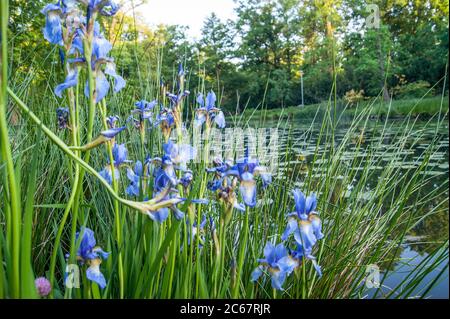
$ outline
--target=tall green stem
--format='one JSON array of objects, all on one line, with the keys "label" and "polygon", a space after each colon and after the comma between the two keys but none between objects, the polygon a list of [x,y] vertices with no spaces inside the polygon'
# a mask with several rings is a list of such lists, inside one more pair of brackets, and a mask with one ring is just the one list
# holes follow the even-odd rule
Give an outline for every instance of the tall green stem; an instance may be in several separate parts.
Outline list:
[{"label": "tall green stem", "polygon": [[2,159],[6,162],[6,169],[8,177],[11,203],[12,243],[11,242],[12,254],[12,265],[11,274],[12,272],[11,284],[12,290],[10,295],[14,298],[20,298],[20,255],[21,221],[21,212],[19,192],[15,172],[7,125],[6,112],[8,96],[7,93],[8,66],[7,53],[7,36],[9,13],[8,9],[9,5],[9,1],[5,0],[0,2],[1,18],[1,75],[0,80],[1,84],[0,103],[0,139]]},{"label": "tall green stem", "polygon": [[244,221],[243,226],[241,229],[242,235],[242,239],[239,252],[238,259],[236,274],[236,281],[234,285],[233,290],[232,297],[234,298],[238,298],[239,296],[239,291],[242,272],[243,263],[247,245],[248,237],[249,212],[249,210],[247,206]]}]

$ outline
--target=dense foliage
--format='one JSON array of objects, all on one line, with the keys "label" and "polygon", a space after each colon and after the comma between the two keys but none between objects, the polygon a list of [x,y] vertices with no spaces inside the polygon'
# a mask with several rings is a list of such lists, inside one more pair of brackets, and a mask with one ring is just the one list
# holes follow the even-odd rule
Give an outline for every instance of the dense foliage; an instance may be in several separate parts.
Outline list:
[{"label": "dense foliage", "polygon": [[[128,78],[132,89],[143,92],[150,86],[141,80],[160,67],[165,81],[170,83],[175,75],[178,62],[186,62],[191,91],[214,88],[219,94],[222,104],[230,111],[242,106],[255,107],[262,103],[271,108],[301,104],[301,76],[303,75],[305,105],[328,100],[334,77],[338,84],[334,91],[340,98],[352,90],[363,93],[363,97],[376,96],[381,92],[385,98],[421,98],[435,83],[440,90],[431,90],[430,94],[441,93],[447,58],[448,36],[448,0],[407,1],[399,0],[386,0],[374,1],[380,8],[380,28],[368,28],[365,21],[370,13],[362,1],[350,0],[305,1],[289,0],[260,1],[256,0],[235,0],[237,21],[222,21],[213,13],[204,22],[201,39],[192,42],[185,34],[183,26],[160,26],[155,30],[150,29],[138,15],[130,15],[130,10],[123,10],[111,20],[102,21],[107,31],[108,37],[115,45],[115,53],[123,76]],[[48,56],[48,46],[39,35],[43,19],[39,11],[43,6],[43,1],[13,0],[12,4],[11,29],[14,34],[13,63],[17,80],[33,71],[35,86],[47,86],[52,70],[35,62],[49,59],[56,62],[55,57]],[[125,8],[130,4],[125,1]],[[35,58],[29,59],[31,53]]]}]

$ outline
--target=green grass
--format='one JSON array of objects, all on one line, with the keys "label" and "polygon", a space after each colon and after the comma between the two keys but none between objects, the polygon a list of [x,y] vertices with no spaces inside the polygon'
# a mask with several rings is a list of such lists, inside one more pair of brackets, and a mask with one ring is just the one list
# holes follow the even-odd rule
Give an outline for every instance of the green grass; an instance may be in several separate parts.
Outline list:
[{"label": "green grass", "polygon": [[[118,114],[125,122],[133,107],[135,95],[147,99],[158,98],[158,71],[145,83],[157,83],[145,88],[128,88],[98,104],[93,103],[93,93],[86,99],[82,94],[86,76],[92,82],[92,74],[84,72],[78,86],[63,101],[73,107],[72,120],[77,129],[61,131],[56,128],[55,111],[63,103],[52,94],[55,83],[49,81],[47,89],[33,87],[31,72],[25,81],[15,81],[2,75],[0,107],[1,132],[0,193],[0,298],[37,297],[33,288],[34,277],[45,276],[53,281],[52,298],[358,298],[365,297],[366,265],[383,264],[387,270],[399,260],[397,252],[405,242],[405,236],[424,220],[449,208],[447,199],[448,177],[439,187],[429,188],[430,178],[425,173],[430,167],[430,158],[435,155],[443,138],[439,132],[447,125],[448,104],[418,129],[413,111],[401,119],[401,129],[391,134],[389,116],[373,119],[373,114],[380,113],[376,104],[369,104],[355,112],[341,141],[336,143],[335,132],[344,119],[330,103],[319,107],[322,116],[313,118],[301,139],[315,149],[309,162],[298,164],[298,137],[288,133],[279,163],[284,175],[274,176],[274,182],[264,191],[258,184],[258,199],[272,199],[242,214],[233,211],[229,224],[219,223],[227,212],[220,203],[214,202],[208,205],[191,204],[193,198],[216,198],[216,194],[206,190],[206,183],[210,178],[205,172],[205,163],[188,165],[195,177],[192,188],[184,194],[188,201],[179,206],[190,219],[200,221],[203,216],[212,217],[216,223],[215,232],[207,225],[203,248],[198,247],[199,237],[187,244],[188,233],[185,220],[179,221],[172,217],[160,224],[153,221],[136,209],[136,202],[143,200],[144,193],[138,198],[131,198],[124,193],[128,183],[125,170],[121,170],[121,179],[110,186],[97,174],[111,158],[111,144],[105,144],[87,153],[74,150],[70,147],[83,145],[104,128],[104,115]],[[319,197],[318,206],[325,236],[314,249],[313,253],[322,267],[323,276],[318,278],[310,261],[306,260],[286,281],[283,291],[273,292],[268,275],[255,283],[250,283],[250,275],[257,265],[267,241],[278,243],[287,221],[286,216],[295,206],[290,194],[299,182],[306,193],[316,192]],[[87,280],[85,274],[86,265],[81,266],[81,288],[68,289],[63,285],[67,263],[73,262],[79,244],[73,236],[83,225],[95,230],[98,245],[112,254],[100,266],[108,284],[104,290]],[[376,297],[411,297],[419,284],[425,284],[424,297],[442,277],[443,271],[433,281],[423,283],[425,276],[448,257],[448,239],[436,242],[437,249],[429,254],[428,261],[417,266],[394,291],[387,293],[380,288]],[[141,134],[131,126],[118,136],[116,142],[126,144],[129,152],[128,158],[133,161],[161,155],[163,138],[158,129]],[[398,163],[408,162],[407,156],[430,129],[434,132],[432,140],[416,157],[417,165],[405,174],[398,168]],[[270,110],[265,114],[253,114],[254,120],[263,125],[277,115],[278,110]],[[354,140],[367,130],[376,133],[377,139],[362,143]],[[230,122],[246,129],[250,116],[233,116]],[[295,118],[317,113],[317,107],[309,106],[295,114]],[[5,26],[2,25],[2,62],[6,56]],[[291,130],[294,123],[280,119],[275,125]],[[367,182],[375,176],[380,179],[367,195]],[[396,109],[405,111],[405,104],[394,102],[390,114]],[[2,21],[6,21],[7,11],[2,1]],[[351,195],[345,196],[348,185],[354,186]],[[192,131],[191,121],[185,121],[189,135]],[[374,166],[383,166],[382,172],[370,169]],[[381,145],[385,138],[390,138],[393,143]],[[312,144],[311,135],[318,134],[318,139]],[[184,108],[192,110],[195,106],[191,103]],[[377,152],[385,152],[385,158],[378,156]],[[289,114],[298,108],[287,108]],[[348,144],[354,145],[349,155]],[[145,195],[153,195],[150,187]],[[6,75],[6,63],[1,64]],[[291,239],[286,245],[295,246]]]}]

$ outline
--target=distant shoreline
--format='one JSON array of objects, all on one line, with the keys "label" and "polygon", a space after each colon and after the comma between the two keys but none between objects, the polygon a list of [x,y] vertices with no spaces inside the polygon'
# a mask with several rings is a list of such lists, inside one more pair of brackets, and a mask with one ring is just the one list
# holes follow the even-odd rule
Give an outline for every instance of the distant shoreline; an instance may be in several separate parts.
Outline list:
[{"label": "distant shoreline", "polygon": [[[435,97],[419,99],[409,99],[397,100],[387,103],[379,101],[364,101],[348,107],[347,103],[341,100],[337,102],[337,113],[353,117],[357,111],[362,111],[364,107],[374,104],[369,114],[375,118],[384,117],[389,114],[389,118],[403,118],[409,115],[422,117],[425,119],[432,117],[440,112],[444,113],[448,111],[449,105],[448,96],[443,97]],[[315,116],[322,117],[330,105],[329,101],[320,103],[302,106],[292,106],[283,108],[263,109],[264,110],[246,109],[240,116],[244,119],[259,119],[262,115],[268,120],[272,120],[294,118],[313,119]],[[333,101],[330,106],[333,108]]]}]

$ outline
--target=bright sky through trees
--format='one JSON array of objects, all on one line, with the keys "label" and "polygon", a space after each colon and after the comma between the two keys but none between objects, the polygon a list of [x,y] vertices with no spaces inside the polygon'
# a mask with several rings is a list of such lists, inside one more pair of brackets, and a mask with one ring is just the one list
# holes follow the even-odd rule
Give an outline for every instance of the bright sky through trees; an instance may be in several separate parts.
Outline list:
[{"label": "bright sky through trees", "polygon": [[147,4],[141,6],[138,10],[149,24],[153,26],[160,24],[165,24],[172,25],[176,24],[189,26],[188,35],[192,38],[199,38],[201,34],[201,30],[205,18],[213,12],[222,20],[231,19],[235,17],[233,10],[234,4],[233,0],[149,0]]}]

